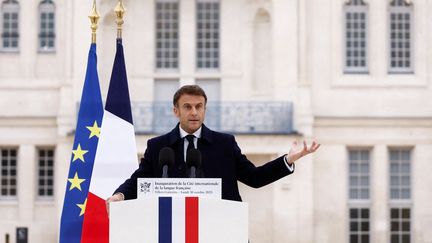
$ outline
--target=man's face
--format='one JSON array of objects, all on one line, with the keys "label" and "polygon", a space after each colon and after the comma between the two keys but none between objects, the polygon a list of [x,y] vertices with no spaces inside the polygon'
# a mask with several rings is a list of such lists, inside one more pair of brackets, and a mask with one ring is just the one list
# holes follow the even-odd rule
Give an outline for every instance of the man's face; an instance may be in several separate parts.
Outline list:
[{"label": "man's face", "polygon": [[205,112],[206,108],[205,99],[203,96],[200,96],[184,94],[179,99],[176,105],[173,110],[175,114],[179,119],[180,125],[183,130],[190,134],[194,133],[194,132],[200,128],[204,120],[205,116]]}]

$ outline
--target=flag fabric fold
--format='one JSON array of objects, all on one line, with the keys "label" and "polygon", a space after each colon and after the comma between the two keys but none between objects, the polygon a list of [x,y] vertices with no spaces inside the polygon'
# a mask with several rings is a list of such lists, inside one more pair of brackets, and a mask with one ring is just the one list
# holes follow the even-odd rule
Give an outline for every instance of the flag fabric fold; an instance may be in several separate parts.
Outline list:
[{"label": "flag fabric fold", "polygon": [[117,39],[117,47],[103,118],[103,125],[101,129],[100,137],[93,170],[86,210],[84,217],[83,228],[81,240],[82,243],[109,243],[109,220],[105,205],[105,201],[124,180],[129,177],[138,166],[134,127],[133,124],[127,77],[122,43],[121,39]]},{"label": "flag fabric fold", "polygon": [[61,219],[59,241],[61,243],[80,243],[84,215],[88,199],[87,199],[96,152],[98,144],[99,133],[103,115],[103,107],[97,70],[97,65],[96,44],[92,43],[89,50],[86,74],[80,104],[71,158]]}]

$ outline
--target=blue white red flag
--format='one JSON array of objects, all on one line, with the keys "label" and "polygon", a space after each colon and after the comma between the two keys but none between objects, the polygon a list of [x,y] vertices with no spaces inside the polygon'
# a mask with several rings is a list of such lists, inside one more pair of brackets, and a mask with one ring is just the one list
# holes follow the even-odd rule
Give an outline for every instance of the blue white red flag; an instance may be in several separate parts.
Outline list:
[{"label": "blue white red flag", "polygon": [[96,152],[98,144],[100,128],[102,121],[103,111],[103,107],[97,71],[97,67],[96,44],[92,43],[90,47],[88,58],[86,75],[84,83],[75,133],[75,136],[69,170],[63,208],[61,217],[59,243],[80,243],[85,209],[88,201],[87,196],[89,189]]},{"label": "blue white red flag", "polygon": [[107,214],[105,201],[125,179],[130,177],[134,170],[138,169],[138,163],[134,129],[131,108],[125,63],[122,43],[121,39],[117,39],[117,49],[107,97],[99,141],[98,148],[95,159],[95,163],[84,217],[83,229],[81,243],[109,243],[109,219]]}]

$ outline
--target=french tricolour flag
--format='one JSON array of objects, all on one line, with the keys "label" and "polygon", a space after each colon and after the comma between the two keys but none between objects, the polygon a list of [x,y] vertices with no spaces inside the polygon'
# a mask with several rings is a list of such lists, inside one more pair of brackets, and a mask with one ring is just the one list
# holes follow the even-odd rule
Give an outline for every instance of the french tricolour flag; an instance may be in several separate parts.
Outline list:
[{"label": "french tricolour flag", "polygon": [[248,243],[248,208],[245,203],[233,201],[210,198],[186,197],[148,197],[135,200],[129,200],[110,204],[110,209],[112,220],[110,224],[110,243],[141,243],[145,242],[154,243]]},{"label": "french tricolour flag", "polygon": [[137,155],[135,137],[126,72],[122,42],[122,39],[117,39],[117,48],[103,118],[103,123],[97,148],[91,182],[88,195],[84,218],[81,240],[82,243],[109,243],[109,221],[105,201],[124,180],[129,177],[137,167]]}]

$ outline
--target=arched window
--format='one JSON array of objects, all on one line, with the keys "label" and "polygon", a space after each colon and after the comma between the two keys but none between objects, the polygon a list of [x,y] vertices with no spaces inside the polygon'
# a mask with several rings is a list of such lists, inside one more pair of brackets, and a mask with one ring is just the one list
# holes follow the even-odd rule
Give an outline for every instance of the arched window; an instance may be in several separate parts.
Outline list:
[{"label": "arched window", "polygon": [[368,73],[368,33],[368,6],[361,0],[351,0],[344,5],[345,27],[345,40],[344,44],[345,48],[344,73]]},{"label": "arched window", "polygon": [[389,8],[389,73],[409,73],[413,72],[412,40],[413,14],[411,1],[407,0],[391,0]]},{"label": "arched window", "polygon": [[52,0],[42,0],[39,5],[39,42],[38,47],[40,52],[50,52],[55,51],[55,6]]},{"label": "arched window", "polygon": [[1,50],[9,52],[17,52],[19,49],[19,3],[15,0],[4,0],[1,5],[1,26],[0,24],[1,32]]}]

